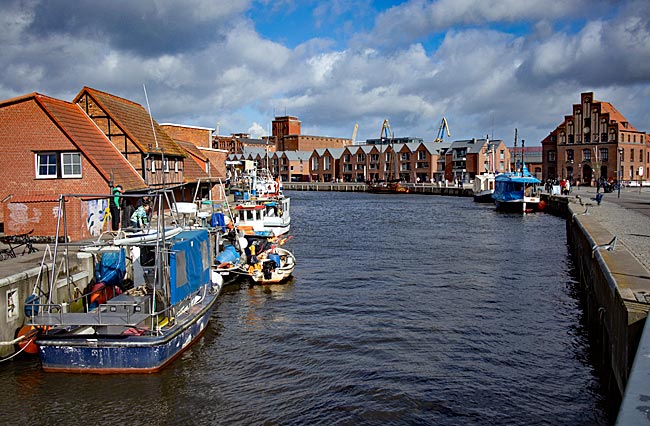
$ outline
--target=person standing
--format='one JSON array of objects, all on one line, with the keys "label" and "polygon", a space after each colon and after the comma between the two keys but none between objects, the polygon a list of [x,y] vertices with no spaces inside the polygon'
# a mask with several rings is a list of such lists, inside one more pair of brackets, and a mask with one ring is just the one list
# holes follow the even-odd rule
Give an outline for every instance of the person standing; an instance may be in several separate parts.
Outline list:
[{"label": "person standing", "polygon": [[111,214],[112,230],[115,231],[119,230],[120,226],[121,210],[121,195],[123,192],[121,185],[115,185],[112,190],[112,196],[110,200],[110,210]]}]

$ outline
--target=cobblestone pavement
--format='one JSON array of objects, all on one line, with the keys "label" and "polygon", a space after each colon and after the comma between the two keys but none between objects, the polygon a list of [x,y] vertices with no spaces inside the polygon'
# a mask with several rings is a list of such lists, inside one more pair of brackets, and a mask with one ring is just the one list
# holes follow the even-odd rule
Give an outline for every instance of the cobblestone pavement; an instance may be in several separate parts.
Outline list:
[{"label": "cobblestone pavement", "polygon": [[[618,237],[617,242],[625,246],[628,250],[650,272],[650,188],[643,188],[643,192],[636,188],[626,188],[621,190],[621,195],[619,199],[617,192],[604,194],[600,207],[595,200],[596,188],[576,188],[569,197],[574,204],[580,201],[575,195],[581,196],[583,204],[591,203],[586,212],[600,222],[603,227]],[[579,211],[582,207],[574,205],[574,210]]]}]

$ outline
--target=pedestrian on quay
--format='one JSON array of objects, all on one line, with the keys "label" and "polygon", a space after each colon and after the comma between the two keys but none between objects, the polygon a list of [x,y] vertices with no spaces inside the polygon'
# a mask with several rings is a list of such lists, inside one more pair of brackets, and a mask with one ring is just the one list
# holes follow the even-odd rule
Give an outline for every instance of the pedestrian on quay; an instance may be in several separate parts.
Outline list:
[{"label": "pedestrian on quay", "polygon": [[114,185],[111,192],[112,196],[110,199],[109,205],[111,216],[111,226],[113,231],[119,230],[120,226],[122,198],[121,195],[123,192],[123,188],[119,185]]}]

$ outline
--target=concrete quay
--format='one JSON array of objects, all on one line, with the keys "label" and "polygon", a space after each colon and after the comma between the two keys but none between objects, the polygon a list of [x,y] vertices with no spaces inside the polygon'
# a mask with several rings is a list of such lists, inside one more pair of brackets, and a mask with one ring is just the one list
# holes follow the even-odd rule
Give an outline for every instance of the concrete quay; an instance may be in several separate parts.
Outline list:
[{"label": "concrete quay", "polygon": [[595,201],[596,189],[588,187],[573,188],[571,195],[565,197],[550,197],[549,205],[556,205],[564,198],[567,204],[567,237],[579,275],[585,307],[585,314],[589,329],[592,345],[597,349],[602,369],[605,373],[603,381],[610,394],[617,394],[622,398],[617,424],[650,424],[650,405],[647,401],[650,393],[650,327],[646,327],[650,300],[650,189],[626,188],[618,192],[604,194],[600,205]]}]

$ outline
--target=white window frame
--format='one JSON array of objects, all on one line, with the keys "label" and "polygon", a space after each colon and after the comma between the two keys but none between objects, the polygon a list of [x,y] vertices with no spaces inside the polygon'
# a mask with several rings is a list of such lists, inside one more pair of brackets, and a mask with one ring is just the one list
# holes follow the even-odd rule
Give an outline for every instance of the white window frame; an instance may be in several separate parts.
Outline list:
[{"label": "white window frame", "polygon": [[169,160],[168,158],[164,158],[162,161],[162,168],[164,172],[169,173],[170,170],[169,165]]},{"label": "white window frame", "polygon": [[[37,179],[54,179],[58,177],[58,169],[57,156],[55,152],[41,152],[35,154],[35,175]],[[53,155],[54,161],[54,174],[40,174],[41,163],[41,159],[47,156],[48,158]],[[43,165],[48,168],[53,165],[48,163]]]},{"label": "white window frame", "polygon": [[[61,178],[82,178],[82,162],[81,153],[77,152],[63,152],[60,154],[61,174]],[[66,173],[66,167],[73,167],[73,173]],[[78,165],[79,172],[74,174],[74,168]],[[66,156],[73,160],[68,163],[66,160]],[[73,161],[78,158],[78,162]]]}]

